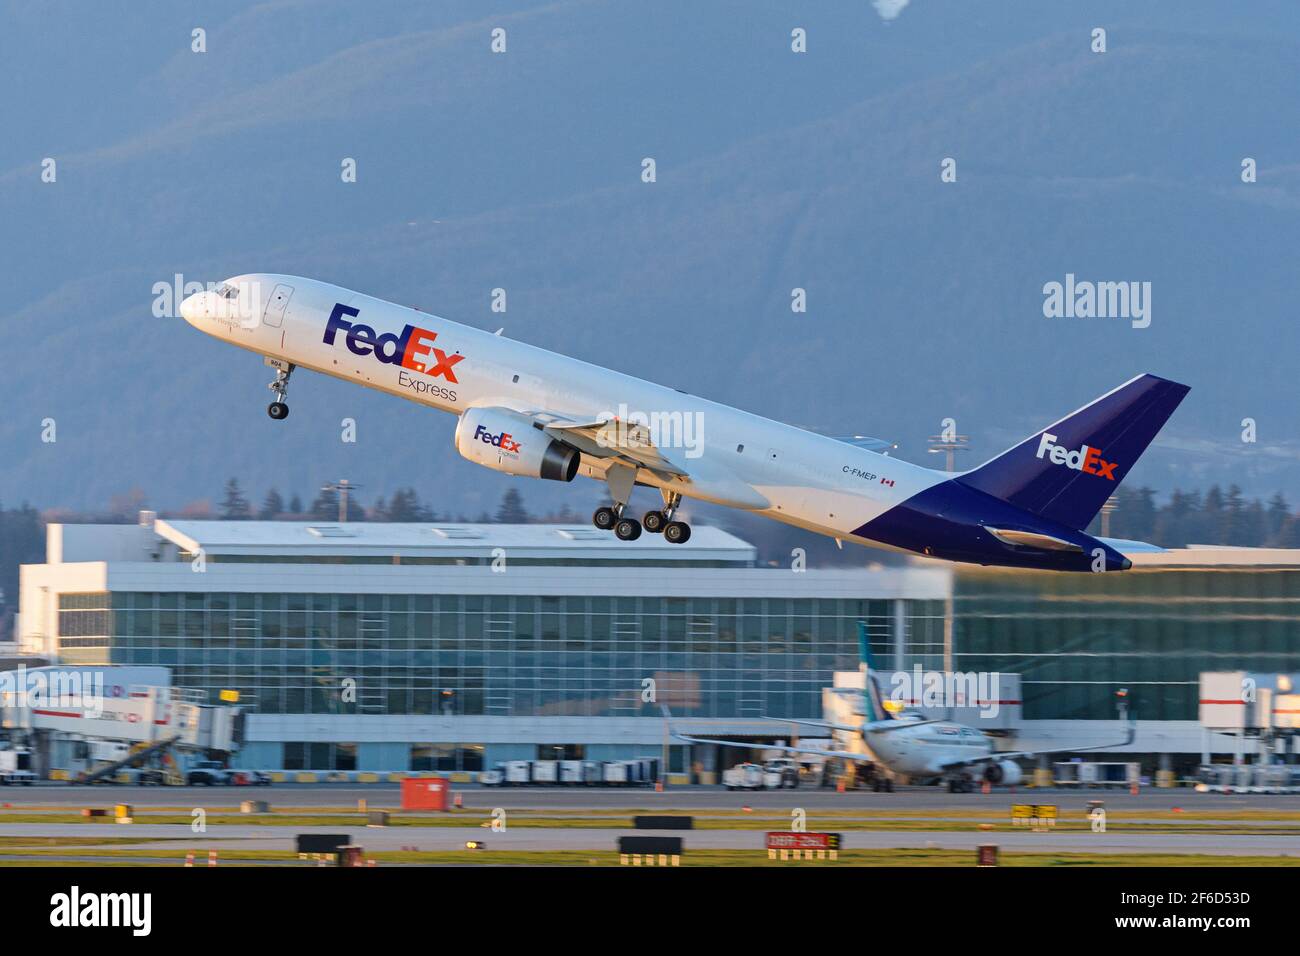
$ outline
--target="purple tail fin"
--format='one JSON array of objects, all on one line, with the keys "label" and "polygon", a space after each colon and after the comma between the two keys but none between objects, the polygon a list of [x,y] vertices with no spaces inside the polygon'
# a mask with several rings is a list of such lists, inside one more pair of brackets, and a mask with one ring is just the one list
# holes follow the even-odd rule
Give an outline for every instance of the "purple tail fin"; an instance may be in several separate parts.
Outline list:
[{"label": "purple tail fin", "polygon": [[1187,386],[1144,373],[1034,435],[989,462],[958,477],[957,481],[1033,513],[1079,530],[1086,527],[1190,390]]}]

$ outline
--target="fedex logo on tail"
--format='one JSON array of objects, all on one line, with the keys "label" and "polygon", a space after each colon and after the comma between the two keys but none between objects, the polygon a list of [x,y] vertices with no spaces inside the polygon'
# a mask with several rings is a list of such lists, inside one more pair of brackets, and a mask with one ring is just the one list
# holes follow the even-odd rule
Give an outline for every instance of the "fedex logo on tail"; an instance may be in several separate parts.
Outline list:
[{"label": "fedex logo on tail", "polygon": [[465,357],[459,354],[448,355],[442,350],[431,345],[438,333],[407,324],[400,334],[389,333],[377,334],[374,328],[347,320],[359,316],[359,310],[347,307],[341,304],[335,304],[326,327],[323,339],[324,343],[333,346],[339,332],[346,333],[345,344],[350,351],[358,356],[371,355],[385,364],[393,364],[434,377],[442,377],[452,383],[459,383],[452,368]]},{"label": "fedex logo on tail", "polygon": [[1040,459],[1047,458],[1051,463],[1065,466],[1071,469],[1106,478],[1111,481],[1116,481],[1114,471],[1117,463],[1102,459],[1101,450],[1084,444],[1079,449],[1071,451],[1056,443],[1058,437],[1045,431],[1041,437],[1036,456]]},{"label": "fedex logo on tail", "polygon": [[520,442],[514,439],[510,433],[504,432],[494,435],[480,424],[476,429],[474,436],[475,439],[499,448],[505,452],[518,453],[521,447]]}]

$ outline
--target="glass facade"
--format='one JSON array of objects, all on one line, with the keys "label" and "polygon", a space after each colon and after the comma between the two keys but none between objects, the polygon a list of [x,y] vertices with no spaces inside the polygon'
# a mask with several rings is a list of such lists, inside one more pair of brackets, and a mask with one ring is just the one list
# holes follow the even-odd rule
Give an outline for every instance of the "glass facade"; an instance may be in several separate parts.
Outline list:
[{"label": "glass facade", "polygon": [[1024,719],[1115,719],[1116,691],[1127,688],[1130,712],[1140,720],[1198,720],[1198,673],[1211,670],[1300,671],[1300,567],[1221,567],[1212,568],[1138,568],[1119,574],[1052,574],[960,569],[954,579],[954,668],[960,671],[997,671],[1021,674]]},{"label": "glass facade", "polygon": [[[323,714],[658,716],[661,701],[685,717],[821,717],[821,692],[836,671],[858,668],[857,623],[865,620],[878,664],[894,661],[894,609],[901,602],[906,645],[926,667],[942,657],[944,602],[805,598],[726,598],[367,594],[117,592],[60,596],[60,644],[67,662],[170,666],[176,685],[204,690],[213,702],[222,689],[239,690],[241,703],[260,713]],[[334,765],[349,760],[332,752],[301,757]],[[643,700],[647,678],[656,684],[655,702]]]}]

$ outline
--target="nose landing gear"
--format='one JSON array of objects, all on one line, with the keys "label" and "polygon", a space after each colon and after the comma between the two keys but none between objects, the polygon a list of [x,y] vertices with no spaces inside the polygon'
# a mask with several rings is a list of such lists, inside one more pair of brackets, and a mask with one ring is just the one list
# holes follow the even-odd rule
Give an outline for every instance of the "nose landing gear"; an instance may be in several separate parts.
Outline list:
[{"label": "nose landing gear", "polygon": [[276,379],[267,386],[276,395],[275,400],[269,405],[267,411],[270,418],[279,421],[287,417],[289,409],[285,402],[290,377],[295,365],[275,359],[267,359],[267,364],[277,369]]}]

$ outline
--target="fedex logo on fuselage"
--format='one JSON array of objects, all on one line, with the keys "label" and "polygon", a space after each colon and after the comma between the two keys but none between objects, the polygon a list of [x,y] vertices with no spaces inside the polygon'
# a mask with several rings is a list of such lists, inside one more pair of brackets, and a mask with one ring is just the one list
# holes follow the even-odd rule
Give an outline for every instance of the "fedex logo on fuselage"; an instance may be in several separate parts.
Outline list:
[{"label": "fedex logo on fuselage", "polygon": [[346,332],[345,344],[352,353],[359,356],[372,355],[381,362],[396,365],[434,377],[442,377],[452,383],[459,383],[451,368],[465,357],[459,354],[448,355],[431,344],[437,337],[437,333],[407,324],[400,334],[389,333],[377,334],[375,329],[363,324],[350,322],[347,318],[357,318],[359,310],[339,304],[333,307],[323,338],[324,343],[333,346],[339,332]]},{"label": "fedex logo on fuselage", "polygon": [[518,453],[521,447],[520,442],[516,441],[510,433],[504,432],[494,435],[480,424],[476,429],[474,436],[475,439],[499,448],[505,452]]},{"label": "fedex logo on fuselage", "polygon": [[1041,437],[1036,457],[1040,459],[1046,458],[1054,464],[1063,465],[1071,469],[1106,478],[1111,481],[1116,481],[1114,473],[1117,462],[1106,461],[1101,458],[1101,450],[1084,444],[1079,449],[1071,451],[1056,443],[1057,436],[1044,432]]}]

